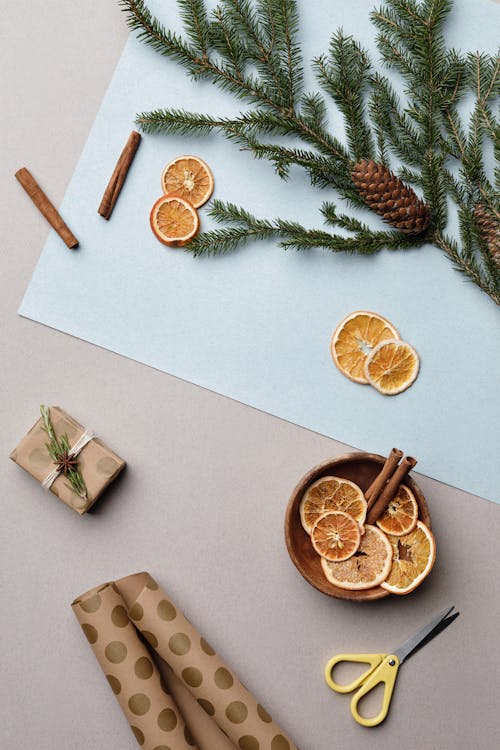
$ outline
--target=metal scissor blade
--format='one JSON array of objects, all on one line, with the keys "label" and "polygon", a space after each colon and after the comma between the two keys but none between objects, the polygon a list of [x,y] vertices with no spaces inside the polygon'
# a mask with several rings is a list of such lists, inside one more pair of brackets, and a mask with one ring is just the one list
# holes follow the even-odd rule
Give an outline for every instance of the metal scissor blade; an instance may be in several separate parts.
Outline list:
[{"label": "metal scissor blade", "polygon": [[426,644],[432,638],[440,632],[452,622],[459,615],[458,611],[451,615],[454,605],[444,610],[425,626],[407,640],[393,652],[398,658],[401,663],[422,645],[425,640]]},{"label": "metal scissor blade", "polygon": [[412,655],[423,647],[449,625],[461,614],[457,611],[444,618],[436,627],[433,631],[424,638],[415,648],[410,655]]}]

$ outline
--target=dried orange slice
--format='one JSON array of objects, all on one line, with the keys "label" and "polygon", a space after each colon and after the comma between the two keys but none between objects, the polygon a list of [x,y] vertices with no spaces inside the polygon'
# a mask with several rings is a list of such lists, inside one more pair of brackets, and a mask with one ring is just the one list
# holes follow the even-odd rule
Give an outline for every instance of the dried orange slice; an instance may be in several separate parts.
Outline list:
[{"label": "dried orange slice", "polygon": [[156,237],[163,243],[170,246],[182,246],[195,236],[199,229],[199,218],[197,212],[190,203],[178,196],[168,196],[164,195],[155,202],[150,214],[151,227]]},{"label": "dried orange slice", "polygon": [[386,579],[391,568],[392,558],[392,548],[386,536],[376,526],[366,525],[364,528],[365,532],[361,539],[360,546],[353,556],[342,562],[331,562],[325,559],[321,560],[322,569],[327,579],[333,584],[343,589],[356,590],[370,589],[379,585]]},{"label": "dried orange slice", "polygon": [[371,385],[384,395],[395,395],[409,388],[417,377],[419,369],[419,360],[418,355],[414,348],[406,342],[394,339],[381,342],[376,346],[366,360],[364,369],[366,378]]},{"label": "dried orange slice", "polygon": [[300,504],[300,514],[302,526],[306,532],[310,535],[312,527],[319,517],[328,511],[342,511],[350,515],[362,526],[366,516],[367,504],[362,491],[355,483],[339,477],[327,476],[319,479],[308,487]]},{"label": "dried orange slice", "polygon": [[368,355],[379,343],[388,339],[399,339],[399,334],[390,322],[376,313],[364,311],[357,311],[352,313],[340,322],[333,334],[331,342],[331,353],[334,361],[339,370],[350,379],[358,383],[367,384],[368,380],[364,371],[365,363]]},{"label": "dried orange slice", "polygon": [[433,534],[421,521],[417,521],[416,529],[404,536],[387,536],[393,550],[393,558],[390,572],[386,580],[380,586],[394,594],[406,594],[414,590],[430,572],[434,564],[436,552],[436,546]]},{"label": "dried orange slice", "polygon": [[165,168],[162,174],[161,182],[164,193],[168,195],[175,194],[187,200],[193,207],[198,208],[208,201],[213,192],[214,186],[214,180],[211,170],[203,160],[195,156],[180,156],[169,163]]},{"label": "dried orange slice", "polygon": [[360,545],[361,533],[359,525],[350,515],[341,511],[331,511],[323,514],[315,523],[311,531],[311,542],[316,552],[323,558],[333,561],[346,560],[354,554]]},{"label": "dried orange slice", "polygon": [[416,527],[418,516],[418,507],[417,502],[413,494],[409,488],[401,484],[396,495],[389,503],[383,514],[377,519],[376,524],[384,533],[397,536],[402,536],[412,531]]}]

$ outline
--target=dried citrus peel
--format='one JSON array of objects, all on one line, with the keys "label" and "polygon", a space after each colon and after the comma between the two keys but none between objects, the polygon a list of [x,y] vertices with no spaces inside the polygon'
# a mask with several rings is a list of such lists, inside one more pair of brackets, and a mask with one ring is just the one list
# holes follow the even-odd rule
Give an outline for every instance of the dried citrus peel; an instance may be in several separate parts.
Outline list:
[{"label": "dried citrus peel", "polygon": [[301,522],[306,533],[310,534],[313,525],[322,514],[328,511],[338,510],[349,514],[361,525],[365,522],[367,504],[362,491],[355,483],[341,477],[325,476],[317,480],[307,488],[300,504],[300,512]]},{"label": "dried citrus peel", "polygon": [[396,339],[384,341],[377,345],[366,359],[364,366],[364,373],[368,382],[381,393],[385,395],[396,395],[410,387],[416,379],[419,369],[419,360],[418,355],[414,348],[406,342]]},{"label": "dried citrus peel", "polygon": [[321,515],[312,528],[311,533],[311,542],[316,552],[323,558],[333,561],[346,560],[354,554],[360,545],[361,535],[359,524],[349,515],[341,511],[331,511]]},{"label": "dried citrus peel", "polygon": [[418,516],[418,505],[412,491],[405,485],[401,484],[396,495],[388,504],[385,510],[375,523],[384,533],[397,536],[402,536],[411,532],[416,527]]},{"label": "dried citrus peel", "polygon": [[369,383],[363,370],[367,357],[376,345],[387,339],[398,339],[399,335],[396,329],[389,321],[379,314],[367,311],[356,311],[349,315],[340,322],[333,334],[331,342],[331,351],[332,357],[337,367],[345,376],[354,381],[363,384]]},{"label": "dried citrus peel", "polygon": [[214,180],[211,170],[203,160],[195,156],[180,156],[169,163],[163,171],[161,181],[162,189],[166,195],[177,195],[188,201],[194,208],[198,208],[208,201],[214,190]]},{"label": "dried citrus peel", "polygon": [[199,229],[199,219],[197,211],[189,202],[178,196],[164,196],[158,199],[151,210],[150,217],[151,228],[159,241],[170,246],[183,246],[196,235]]},{"label": "dried citrus peel", "polygon": [[431,571],[435,561],[436,549],[435,539],[431,531],[421,521],[417,521],[416,529],[404,536],[387,536],[393,551],[392,566],[386,580],[380,585],[391,593],[402,595],[409,593],[419,586]]},{"label": "dried citrus peel", "polygon": [[387,577],[391,568],[392,560],[392,548],[386,536],[376,526],[366,525],[358,550],[348,560],[337,562],[332,562],[325,559],[321,560],[322,569],[329,582],[340,588],[350,590],[363,590],[370,589],[382,584]]}]

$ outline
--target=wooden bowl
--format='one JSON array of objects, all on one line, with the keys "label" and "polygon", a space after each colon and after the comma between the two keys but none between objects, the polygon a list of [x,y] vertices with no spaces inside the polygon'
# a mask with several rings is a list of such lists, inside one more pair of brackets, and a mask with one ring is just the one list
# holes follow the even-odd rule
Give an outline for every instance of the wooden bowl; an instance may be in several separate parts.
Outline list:
[{"label": "wooden bowl", "polygon": [[[341,599],[360,601],[370,601],[389,596],[389,592],[379,586],[365,590],[348,590],[337,587],[327,580],[322,570],[319,556],[313,548],[309,536],[302,527],[299,508],[304,493],[309,486],[320,477],[332,475],[353,481],[365,492],[379,472],[386,459],[381,455],[359,452],[346,454],[330,460],[316,466],[303,476],[293,491],[288,504],[285,519],[285,536],[287,548],[292,561],[303,577],[314,587],[323,593]],[[431,524],[427,505],[421,490],[412,478],[408,475],[404,482],[413,492],[419,507],[419,519],[430,528]]]}]

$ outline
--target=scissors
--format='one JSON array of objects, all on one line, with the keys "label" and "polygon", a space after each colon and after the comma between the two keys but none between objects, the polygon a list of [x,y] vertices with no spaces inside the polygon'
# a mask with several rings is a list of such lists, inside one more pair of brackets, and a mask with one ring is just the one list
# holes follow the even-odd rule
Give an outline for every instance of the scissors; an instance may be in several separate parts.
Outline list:
[{"label": "scissors", "polygon": [[[450,624],[459,614],[453,606],[444,610],[390,654],[338,654],[331,659],[326,666],[325,671],[326,682],[331,689],[339,693],[347,693],[355,691],[350,704],[351,713],[355,721],[361,725],[371,727],[378,725],[385,719],[388,713],[395,682],[399,667],[411,654],[427,643]],[[375,717],[367,718],[361,715],[358,710],[359,701],[381,683],[385,684],[381,710]],[[370,667],[349,684],[339,684],[333,680],[333,671],[336,665],[342,662],[365,663]]]}]

